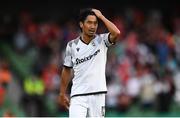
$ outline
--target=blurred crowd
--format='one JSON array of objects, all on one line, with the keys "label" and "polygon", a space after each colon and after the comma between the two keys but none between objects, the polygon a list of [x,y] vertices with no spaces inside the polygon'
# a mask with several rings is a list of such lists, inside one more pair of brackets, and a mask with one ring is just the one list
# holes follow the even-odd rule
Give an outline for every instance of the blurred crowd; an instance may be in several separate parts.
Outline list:
[{"label": "blurred crowd", "polygon": [[[118,43],[111,47],[108,52],[106,73],[108,92],[106,102],[107,110],[115,110],[123,113],[127,112],[134,105],[138,106],[142,111],[148,109],[158,112],[170,112],[172,103],[180,105],[180,77],[180,17],[175,14],[169,19],[165,19],[165,16],[162,11],[153,9],[146,12],[145,11],[133,8],[129,8],[120,13],[119,12],[108,14],[105,13],[110,20],[115,23],[121,32]],[[74,19],[67,20],[66,22],[60,23],[58,21],[46,20],[39,21],[29,12],[23,11],[18,14],[18,18],[13,29],[15,30],[4,32],[1,27],[0,30],[1,35],[12,31],[11,36],[5,37],[6,36],[1,37],[0,52],[0,108],[2,108],[7,96],[12,103],[17,105],[22,109],[26,116],[55,116],[64,112],[66,110],[60,106],[57,99],[59,93],[60,83],[61,79],[59,75],[62,69],[64,53],[67,42],[75,38],[79,35],[80,31],[78,24]],[[106,27],[100,22],[98,30],[98,33],[102,33],[107,32]],[[11,18],[4,15],[2,27],[11,22]]]}]

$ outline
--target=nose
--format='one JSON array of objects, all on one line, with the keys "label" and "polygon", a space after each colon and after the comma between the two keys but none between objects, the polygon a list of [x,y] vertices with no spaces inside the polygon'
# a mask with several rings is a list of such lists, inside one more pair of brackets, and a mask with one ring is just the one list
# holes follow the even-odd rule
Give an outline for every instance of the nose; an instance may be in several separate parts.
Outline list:
[{"label": "nose", "polygon": [[96,27],[96,25],[95,24],[91,24],[90,27],[90,29],[95,29]]}]

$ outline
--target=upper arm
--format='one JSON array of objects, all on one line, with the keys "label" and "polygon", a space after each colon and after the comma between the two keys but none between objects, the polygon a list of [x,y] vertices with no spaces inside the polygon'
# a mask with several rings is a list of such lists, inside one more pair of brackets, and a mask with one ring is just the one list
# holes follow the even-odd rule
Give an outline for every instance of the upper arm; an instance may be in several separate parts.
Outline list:
[{"label": "upper arm", "polygon": [[112,33],[109,33],[109,37],[108,38],[109,42],[111,42],[111,44],[115,45],[114,44],[116,43],[117,35],[113,35]]},{"label": "upper arm", "polygon": [[73,77],[73,69],[70,67],[64,66],[62,70],[61,76],[62,78],[66,78],[69,79]]},{"label": "upper arm", "polygon": [[110,40],[111,34],[112,33],[106,33],[99,35],[101,36],[106,47],[108,47],[112,45],[114,45],[114,43]]}]

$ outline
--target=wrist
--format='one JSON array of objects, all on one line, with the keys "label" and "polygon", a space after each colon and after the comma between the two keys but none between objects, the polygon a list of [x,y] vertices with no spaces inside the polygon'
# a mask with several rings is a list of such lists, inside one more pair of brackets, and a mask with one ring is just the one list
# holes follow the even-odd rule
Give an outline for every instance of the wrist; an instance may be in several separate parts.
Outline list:
[{"label": "wrist", "polygon": [[99,19],[103,20],[105,18],[102,14],[100,17],[99,15]]}]

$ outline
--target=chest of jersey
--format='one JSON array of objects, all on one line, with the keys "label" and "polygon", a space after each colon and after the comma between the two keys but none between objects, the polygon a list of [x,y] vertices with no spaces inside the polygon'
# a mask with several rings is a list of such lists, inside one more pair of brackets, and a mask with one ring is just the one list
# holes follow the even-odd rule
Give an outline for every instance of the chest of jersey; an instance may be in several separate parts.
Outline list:
[{"label": "chest of jersey", "polygon": [[79,42],[74,48],[74,53],[72,59],[73,65],[75,66],[86,63],[87,62],[95,58],[96,58],[96,57],[101,51],[101,45],[99,44],[97,43],[99,42],[93,41],[88,44],[89,45],[82,43],[84,42]]}]

